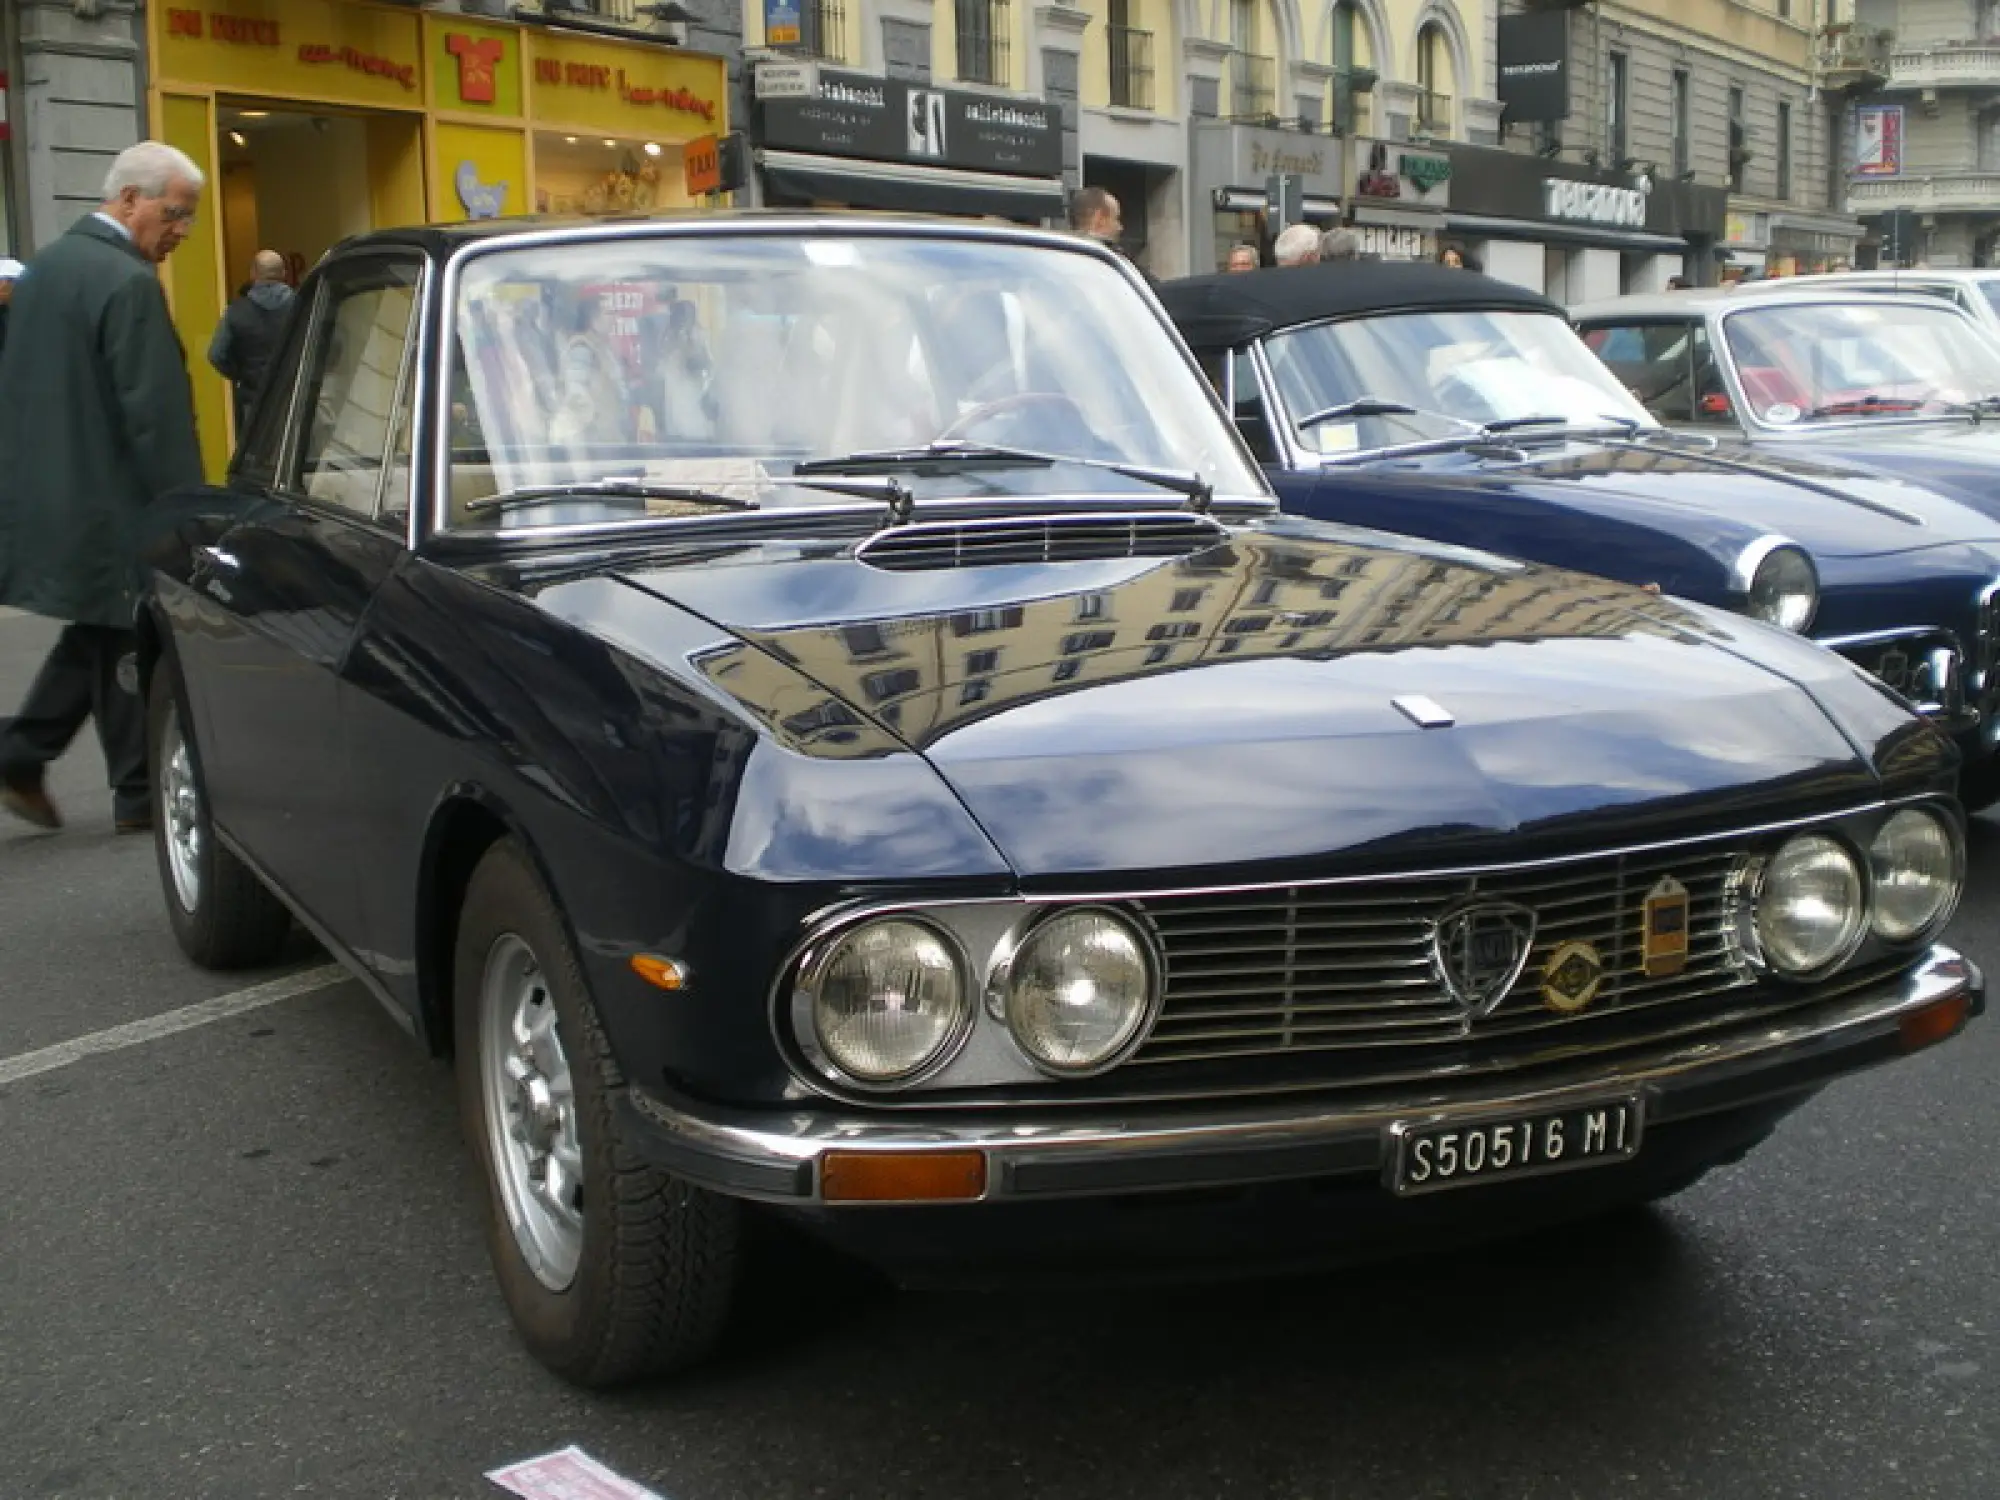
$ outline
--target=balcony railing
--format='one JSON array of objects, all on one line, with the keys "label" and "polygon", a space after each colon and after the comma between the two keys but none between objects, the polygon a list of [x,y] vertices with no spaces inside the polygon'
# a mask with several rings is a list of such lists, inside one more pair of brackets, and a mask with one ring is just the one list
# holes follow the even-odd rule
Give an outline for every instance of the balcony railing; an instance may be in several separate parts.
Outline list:
[{"label": "balcony railing", "polygon": [[1843,26],[1825,28],[1821,34],[1817,59],[1819,72],[1824,85],[1837,91],[1877,86],[1890,78],[1892,33],[1886,30]]},{"label": "balcony railing", "polygon": [[1231,115],[1237,118],[1269,118],[1275,116],[1276,84],[1276,64],[1274,58],[1238,51],[1231,56]]},{"label": "balcony railing", "polygon": [[1110,99],[1113,106],[1142,110],[1153,110],[1154,103],[1153,35],[1151,31],[1114,25],[1107,29],[1110,61]]},{"label": "balcony railing", "polygon": [[840,0],[809,0],[806,10],[805,43],[812,56],[826,62],[841,63],[847,61],[845,44],[846,26],[845,9]]},{"label": "balcony railing", "polygon": [[963,81],[1003,86],[1009,83],[1008,0],[956,0],[958,77]]},{"label": "balcony railing", "polygon": [[1850,181],[1848,188],[1849,202],[1854,212],[1870,214],[1896,209],[1989,209],[2000,200],[2000,172],[1968,171],[1899,178]]},{"label": "balcony railing", "polygon": [[[639,26],[644,18],[640,16],[637,7],[640,0],[582,0],[578,8],[604,21],[624,25]],[[545,9],[560,10],[558,6],[547,5],[545,0]]]},{"label": "balcony railing", "polygon": [[1418,96],[1412,132],[1420,137],[1449,137],[1452,129],[1452,96],[1432,91],[1421,91]]},{"label": "balcony railing", "polygon": [[1890,88],[1908,90],[2000,86],[2000,44],[1965,42],[1921,48],[1897,48],[1890,51],[1888,76]]}]

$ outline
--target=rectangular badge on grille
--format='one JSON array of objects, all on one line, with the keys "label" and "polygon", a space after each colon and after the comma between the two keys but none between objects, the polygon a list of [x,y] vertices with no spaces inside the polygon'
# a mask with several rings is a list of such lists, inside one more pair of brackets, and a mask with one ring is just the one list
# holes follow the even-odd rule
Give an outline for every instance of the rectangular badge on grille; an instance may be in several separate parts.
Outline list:
[{"label": "rectangular badge on grille", "polygon": [[1642,918],[1642,971],[1649,977],[1664,977],[1680,973],[1685,968],[1689,954],[1689,896],[1686,888],[1671,876],[1664,876],[1654,886],[1645,899]]}]

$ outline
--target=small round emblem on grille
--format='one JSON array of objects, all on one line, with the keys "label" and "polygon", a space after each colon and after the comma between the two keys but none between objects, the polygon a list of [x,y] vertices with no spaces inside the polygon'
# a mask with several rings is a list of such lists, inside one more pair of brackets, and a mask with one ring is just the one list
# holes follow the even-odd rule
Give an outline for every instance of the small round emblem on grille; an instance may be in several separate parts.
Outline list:
[{"label": "small round emblem on grille", "polygon": [[1536,923],[1535,913],[1523,906],[1500,901],[1475,900],[1449,911],[1438,920],[1432,936],[1433,962],[1449,993],[1470,1020],[1487,1016],[1503,1001],[1520,976],[1532,949]]}]

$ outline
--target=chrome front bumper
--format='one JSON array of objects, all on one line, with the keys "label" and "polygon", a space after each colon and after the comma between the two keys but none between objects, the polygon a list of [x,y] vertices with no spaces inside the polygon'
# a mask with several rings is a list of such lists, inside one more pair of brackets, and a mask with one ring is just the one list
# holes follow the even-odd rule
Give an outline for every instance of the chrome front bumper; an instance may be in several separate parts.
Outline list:
[{"label": "chrome front bumper", "polygon": [[1390,1126],[1398,1122],[1450,1123],[1585,1104],[1612,1094],[1641,1095],[1648,1130],[1817,1089],[1828,1081],[1944,1039],[1985,1008],[1983,977],[1969,959],[1940,944],[1909,972],[1795,1015],[1560,1070],[1518,1087],[1435,1087],[1419,1092],[1357,1094],[1334,1103],[1308,1096],[1170,1109],[1157,1105],[1114,1116],[1103,1112],[859,1114],[831,1102],[824,1109],[758,1112],[702,1107],[633,1088],[627,1095],[628,1118],[649,1158],[683,1179],[732,1196],[793,1205],[824,1204],[826,1159],[973,1152],[984,1159],[983,1189],[975,1201],[1031,1201],[1313,1178],[1380,1176],[1386,1167]]}]

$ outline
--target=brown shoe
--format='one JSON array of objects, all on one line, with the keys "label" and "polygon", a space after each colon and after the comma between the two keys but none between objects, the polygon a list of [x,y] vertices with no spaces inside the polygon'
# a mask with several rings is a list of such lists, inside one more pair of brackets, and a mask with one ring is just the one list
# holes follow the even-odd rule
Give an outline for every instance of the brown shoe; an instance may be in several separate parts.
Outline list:
[{"label": "brown shoe", "polygon": [[0,806],[21,820],[42,829],[54,830],[63,827],[62,817],[40,784],[21,785],[0,783]]},{"label": "brown shoe", "polygon": [[118,835],[128,835],[150,833],[154,826],[152,818],[148,817],[133,819],[117,819],[114,823],[114,833]]}]

